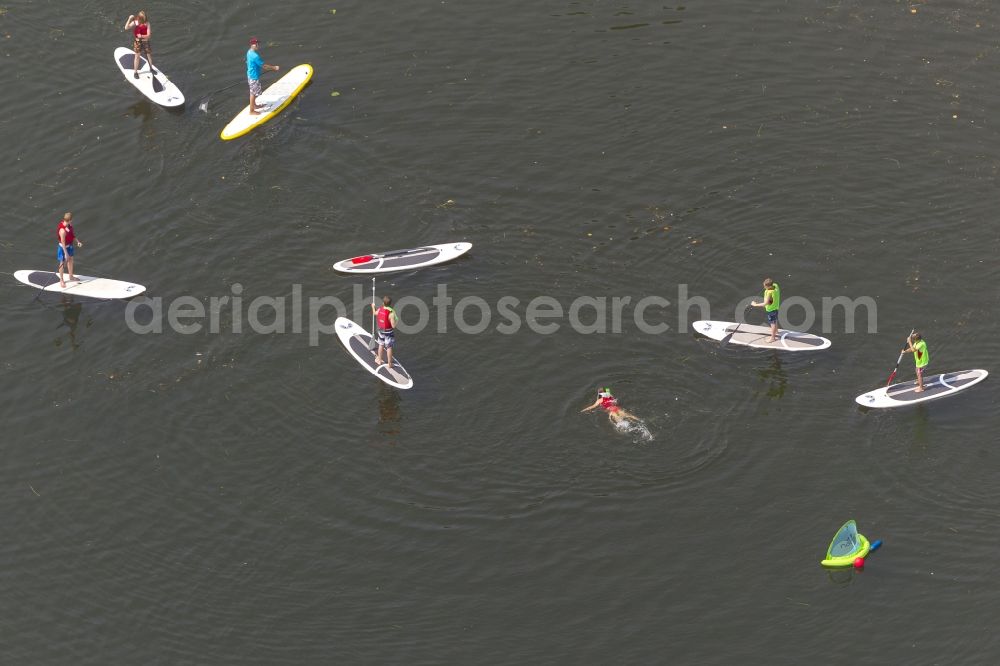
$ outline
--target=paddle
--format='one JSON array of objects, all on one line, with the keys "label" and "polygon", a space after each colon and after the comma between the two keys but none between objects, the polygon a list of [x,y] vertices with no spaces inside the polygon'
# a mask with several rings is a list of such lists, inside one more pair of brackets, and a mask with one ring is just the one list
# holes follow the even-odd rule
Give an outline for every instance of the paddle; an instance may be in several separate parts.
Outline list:
[{"label": "paddle", "polygon": [[206,113],[208,109],[208,101],[210,97],[218,93],[232,88],[244,82],[242,81],[236,81],[236,82],[218,89],[207,94],[199,104],[198,109]]},{"label": "paddle", "polygon": [[153,90],[157,93],[163,92],[164,87],[160,81],[156,77],[156,73],[152,65],[150,57],[148,42],[141,40],[142,47],[140,50],[140,57],[144,51],[145,52],[147,65],[148,64],[152,79]]},{"label": "paddle", "polygon": [[[720,347],[725,347],[729,342],[733,336],[738,330],[740,326],[743,322],[738,322],[736,327],[720,341]],[[747,314],[751,306],[748,304],[745,309],[742,318],[746,319]]]},{"label": "paddle", "polygon": [[[891,373],[887,381],[886,386],[890,385],[897,372],[905,351],[901,351],[897,360],[895,367]],[[907,346],[909,346],[909,342],[915,331],[915,329],[912,329],[910,334],[907,338]]]},{"label": "paddle", "polygon": [[375,302],[375,277],[373,274],[372,281],[372,303],[373,307],[372,312],[372,336],[367,347],[369,351],[374,351],[377,346],[376,327],[376,316],[374,308]]}]

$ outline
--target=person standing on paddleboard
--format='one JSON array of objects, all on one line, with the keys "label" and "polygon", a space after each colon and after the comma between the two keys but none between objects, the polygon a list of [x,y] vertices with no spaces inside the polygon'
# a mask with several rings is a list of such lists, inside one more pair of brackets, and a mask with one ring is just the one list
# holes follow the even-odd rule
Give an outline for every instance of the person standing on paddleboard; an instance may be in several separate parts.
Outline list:
[{"label": "person standing on paddleboard", "polygon": [[248,84],[249,85],[250,105],[249,113],[252,115],[258,115],[263,108],[256,105],[256,98],[261,95],[262,91],[259,79],[262,71],[278,71],[280,66],[266,64],[258,52],[259,42],[256,37],[251,37],[249,44],[249,48],[246,55]]},{"label": "person standing on paddleboard", "polygon": [[617,400],[613,395],[608,387],[598,388],[598,396],[594,403],[587,407],[581,410],[581,413],[587,412],[599,407],[606,410],[612,423],[616,424],[626,419],[630,419],[635,421],[639,421],[639,419],[619,406]]},{"label": "person standing on paddleboard", "polygon": [[[77,281],[74,272],[74,244],[82,248],[83,242],[76,238],[72,222],[72,212],[66,212],[57,227],[57,236],[58,242],[57,253],[58,266],[57,270],[61,289],[66,289],[66,281]],[[64,280],[64,268],[68,271],[69,277]]]},{"label": "person standing on paddleboard", "polygon": [[151,33],[151,27],[144,11],[140,11],[135,15],[130,15],[124,27],[124,30],[132,29],[134,38],[133,43],[133,49],[135,54],[134,63],[134,78],[139,80],[140,76],[139,71],[140,67],[139,63],[141,52],[144,51],[151,73],[154,73],[149,40]]},{"label": "person standing on paddleboard", "polygon": [[908,339],[908,347],[902,350],[903,353],[913,353],[915,361],[917,380],[917,388],[913,389],[916,393],[925,391],[923,384],[923,372],[929,363],[929,352],[926,343],[919,332],[914,332]]},{"label": "person standing on paddleboard", "polygon": [[372,310],[376,317],[378,347],[376,355],[376,362],[378,366],[382,365],[383,350],[386,351],[387,359],[385,364],[392,368],[393,351],[395,340],[395,329],[397,322],[397,315],[391,306],[392,300],[389,296],[384,296],[382,306],[377,309],[374,301],[371,305]]},{"label": "person standing on paddleboard", "polygon": [[772,343],[776,340],[778,327],[778,313],[780,305],[780,286],[770,278],[766,278],[763,282],[763,301],[759,302],[754,301],[750,303],[754,307],[763,307],[766,313],[767,321],[770,326],[771,334],[767,342]]}]

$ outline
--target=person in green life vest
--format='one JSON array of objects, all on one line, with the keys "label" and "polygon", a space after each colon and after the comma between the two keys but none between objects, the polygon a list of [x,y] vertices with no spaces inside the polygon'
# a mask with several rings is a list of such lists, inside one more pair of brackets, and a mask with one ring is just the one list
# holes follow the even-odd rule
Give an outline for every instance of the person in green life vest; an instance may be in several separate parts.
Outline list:
[{"label": "person in green life vest", "polygon": [[778,313],[780,305],[780,286],[770,278],[766,278],[763,282],[763,301],[759,302],[754,301],[750,304],[755,307],[763,307],[766,313],[767,321],[770,326],[771,334],[767,342],[772,343],[776,340],[778,325]]},{"label": "person in green life vest", "polygon": [[907,348],[902,350],[903,353],[913,353],[916,367],[917,385],[915,392],[924,392],[923,379],[923,372],[929,363],[929,352],[926,343],[919,332],[914,332],[908,339],[908,344]]},{"label": "person in green life vest", "polygon": [[393,351],[395,340],[395,330],[397,323],[397,317],[395,311],[391,306],[392,300],[389,296],[384,296],[382,307],[377,308],[375,302],[371,304],[372,312],[376,315],[378,350],[377,348],[376,361],[377,365],[382,365],[383,349],[387,356],[386,364],[391,368],[393,359]]}]

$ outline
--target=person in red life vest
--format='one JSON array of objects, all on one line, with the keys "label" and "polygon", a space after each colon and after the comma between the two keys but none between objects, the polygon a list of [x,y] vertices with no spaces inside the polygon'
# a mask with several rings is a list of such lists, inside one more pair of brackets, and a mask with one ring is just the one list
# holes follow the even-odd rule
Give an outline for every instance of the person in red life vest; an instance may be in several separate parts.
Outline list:
[{"label": "person in red life vest", "polygon": [[371,305],[372,310],[376,317],[378,347],[376,357],[376,362],[379,366],[383,364],[382,357],[384,349],[388,358],[385,363],[391,368],[392,364],[395,337],[394,333],[397,321],[396,313],[391,306],[392,300],[389,296],[383,296],[383,305],[377,309],[374,301]]},{"label": "person in red life vest", "polygon": [[139,61],[141,52],[145,50],[145,55],[149,65],[150,71],[154,73],[149,40],[151,36],[151,27],[144,11],[139,11],[137,15],[130,15],[124,27],[124,30],[133,29],[133,49],[135,54],[134,63],[134,78],[139,80]]},{"label": "person in red life vest", "polygon": [[608,387],[598,388],[598,397],[593,404],[581,410],[581,413],[590,411],[599,407],[606,410],[612,423],[617,423],[627,419],[639,422],[638,418],[620,407],[617,400],[613,395]]},{"label": "person in red life vest", "polygon": [[[74,242],[77,247],[83,247],[83,242],[76,238],[72,222],[72,212],[65,212],[63,219],[58,223],[57,231],[58,247],[57,245],[58,274],[61,288],[66,288],[66,281],[77,281],[74,272]],[[69,277],[64,280],[64,268],[68,271]]]}]

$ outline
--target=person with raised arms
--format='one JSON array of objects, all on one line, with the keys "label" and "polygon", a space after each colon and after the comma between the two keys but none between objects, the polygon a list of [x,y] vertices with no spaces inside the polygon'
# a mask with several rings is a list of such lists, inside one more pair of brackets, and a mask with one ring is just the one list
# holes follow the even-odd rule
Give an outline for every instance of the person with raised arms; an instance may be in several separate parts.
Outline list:
[{"label": "person with raised arms", "polygon": [[755,301],[751,302],[751,306],[756,307],[764,307],[771,333],[767,342],[772,343],[776,340],[778,327],[778,313],[781,299],[780,286],[770,278],[766,278],[763,282],[763,300],[760,302]]},{"label": "person with raised arms", "polygon": [[249,84],[250,106],[249,114],[254,115],[258,115],[263,108],[256,105],[256,98],[262,94],[261,85],[259,79],[262,71],[278,71],[280,66],[266,64],[258,52],[259,46],[259,40],[255,37],[251,37],[249,44],[249,48],[246,55],[248,86]]},{"label": "person with raised arms", "polygon": [[639,422],[640,419],[627,411],[620,407],[617,400],[613,395],[609,387],[603,387],[598,389],[598,396],[594,403],[587,407],[581,410],[581,413],[588,412],[599,407],[606,410],[612,423],[617,424],[627,419]]},{"label": "person with raised arms", "polygon": [[[66,212],[57,227],[57,237],[58,241],[57,252],[58,267],[57,269],[60,287],[66,289],[66,281],[77,281],[74,271],[74,246],[82,248],[83,242],[76,238],[72,222],[72,212]],[[68,270],[69,277],[64,280],[64,267]]]},{"label": "person with raised arms", "polygon": [[144,11],[140,11],[135,15],[130,15],[123,29],[126,30],[133,29],[133,49],[135,54],[133,70],[135,80],[140,78],[139,71],[140,67],[139,63],[141,52],[144,51],[147,60],[149,64],[150,72],[154,73],[149,40],[151,36],[151,27]]},{"label": "person with raised arms", "polygon": [[383,350],[385,350],[387,357],[385,364],[392,368],[393,351],[395,340],[395,328],[397,324],[397,315],[391,306],[392,300],[389,296],[384,296],[382,306],[377,308],[373,301],[371,307],[377,321],[377,337],[378,347],[375,360],[378,366],[382,365]]},{"label": "person with raised arms", "polygon": [[913,390],[916,392],[924,392],[923,377],[923,372],[929,363],[930,359],[926,341],[923,340],[922,335],[918,332],[914,331],[907,341],[907,347],[903,349],[901,353],[913,353],[915,362],[917,381],[917,387]]}]

